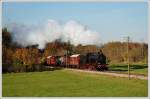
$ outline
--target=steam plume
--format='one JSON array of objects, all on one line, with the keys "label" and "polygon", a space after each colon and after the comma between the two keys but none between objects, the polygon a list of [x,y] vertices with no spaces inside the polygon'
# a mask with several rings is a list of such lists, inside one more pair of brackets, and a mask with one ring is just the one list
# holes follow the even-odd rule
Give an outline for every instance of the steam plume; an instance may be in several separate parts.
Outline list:
[{"label": "steam plume", "polygon": [[49,20],[43,25],[31,25],[29,26],[21,24],[13,24],[10,26],[10,30],[12,33],[13,41],[19,43],[17,44],[21,44],[23,46],[33,45],[38,44],[40,49],[43,49],[45,47],[46,43],[54,41],[61,38],[61,40],[65,42],[69,40],[72,44],[76,45],[81,44],[85,45],[90,44],[96,44],[96,45],[100,44],[100,38],[99,33],[96,32],[86,28],[86,27],[75,21],[70,21],[65,24],[61,24],[58,22],[54,20]]}]

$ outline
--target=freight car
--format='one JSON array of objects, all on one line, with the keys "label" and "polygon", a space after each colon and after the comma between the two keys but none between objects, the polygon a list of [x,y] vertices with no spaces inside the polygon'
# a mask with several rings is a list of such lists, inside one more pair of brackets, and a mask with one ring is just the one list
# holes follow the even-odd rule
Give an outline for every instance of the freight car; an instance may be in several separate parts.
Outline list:
[{"label": "freight car", "polygon": [[62,61],[60,56],[48,56],[46,59],[46,61],[47,65],[56,66],[60,66]]},{"label": "freight car", "polygon": [[48,56],[46,60],[48,65],[55,65],[56,64],[56,60],[55,56]]},{"label": "freight car", "polygon": [[72,67],[70,68],[80,68],[84,65],[86,64],[86,56],[85,55],[77,54],[73,54],[75,55],[71,55],[70,58],[70,64],[68,64]]}]

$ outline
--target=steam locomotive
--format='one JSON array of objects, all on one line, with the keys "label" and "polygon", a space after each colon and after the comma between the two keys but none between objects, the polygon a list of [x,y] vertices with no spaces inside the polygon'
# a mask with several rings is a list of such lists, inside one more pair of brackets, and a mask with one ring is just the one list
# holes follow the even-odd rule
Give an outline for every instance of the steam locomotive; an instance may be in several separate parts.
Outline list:
[{"label": "steam locomotive", "polygon": [[48,56],[46,59],[47,65],[52,66],[57,66],[69,68],[76,68],[81,69],[96,70],[101,71],[108,70],[108,68],[106,62],[106,56],[101,52],[94,52],[92,53],[88,53],[84,55],[79,54],[75,54],[68,56],[67,55],[61,56]]}]

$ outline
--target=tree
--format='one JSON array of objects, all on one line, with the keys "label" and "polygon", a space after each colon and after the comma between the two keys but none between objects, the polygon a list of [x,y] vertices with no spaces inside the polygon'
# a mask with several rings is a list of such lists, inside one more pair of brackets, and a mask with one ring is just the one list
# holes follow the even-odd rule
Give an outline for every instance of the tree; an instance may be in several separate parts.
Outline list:
[{"label": "tree", "polygon": [[3,28],[2,31],[2,44],[8,47],[11,45],[12,39],[10,32],[7,31],[7,28]]}]

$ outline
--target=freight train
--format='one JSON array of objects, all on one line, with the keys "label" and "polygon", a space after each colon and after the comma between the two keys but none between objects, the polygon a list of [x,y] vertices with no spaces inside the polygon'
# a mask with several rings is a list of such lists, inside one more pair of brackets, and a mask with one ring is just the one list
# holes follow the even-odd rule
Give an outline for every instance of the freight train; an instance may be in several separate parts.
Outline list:
[{"label": "freight train", "polygon": [[52,66],[56,66],[70,68],[86,69],[92,70],[96,70],[101,71],[108,70],[108,68],[106,62],[106,56],[100,51],[101,52],[88,53],[84,55],[79,54],[75,54],[68,56],[67,55],[61,56],[48,56],[46,59],[46,61],[47,65]]}]

